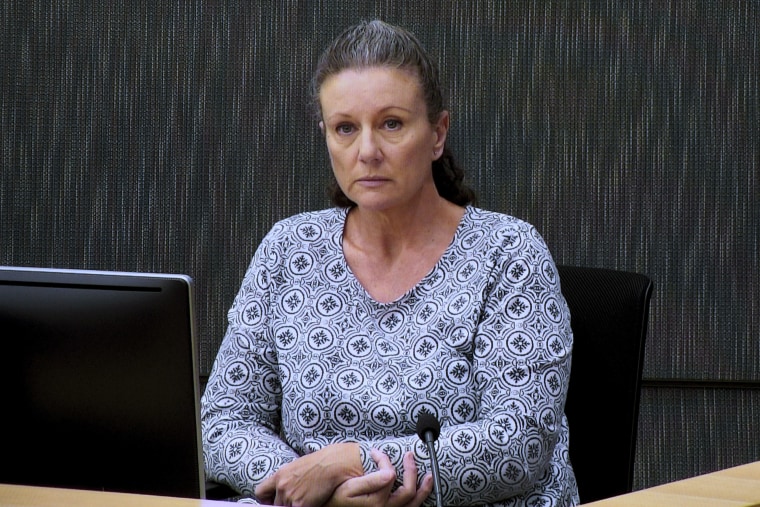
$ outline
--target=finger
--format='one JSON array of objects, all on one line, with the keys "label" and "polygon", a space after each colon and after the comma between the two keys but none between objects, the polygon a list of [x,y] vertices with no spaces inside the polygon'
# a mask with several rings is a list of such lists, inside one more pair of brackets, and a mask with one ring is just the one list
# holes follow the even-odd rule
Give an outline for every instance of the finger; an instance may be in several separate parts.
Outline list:
[{"label": "finger", "polygon": [[403,462],[403,476],[402,485],[393,492],[389,500],[389,507],[397,507],[405,505],[412,501],[416,498],[417,488],[417,469],[413,453],[409,452],[404,455]]},{"label": "finger", "polygon": [[420,486],[415,495],[414,499],[403,507],[419,507],[428,497],[431,493],[433,489],[434,482],[431,474],[426,474]]},{"label": "finger", "polygon": [[256,498],[262,501],[273,503],[275,490],[274,489],[275,480],[274,479],[274,475],[271,475],[261,483],[254,489],[254,494]]},{"label": "finger", "polygon": [[416,488],[418,473],[414,456],[413,452],[408,452],[404,457],[403,484],[405,486]]},{"label": "finger", "polygon": [[371,455],[379,467],[377,471],[347,480],[336,490],[327,505],[350,505],[354,507],[384,505],[389,495],[396,477],[396,472],[388,457],[384,453],[372,448]]},{"label": "finger", "polygon": [[379,492],[385,489],[390,489],[395,481],[395,471],[383,469],[358,477],[350,479],[343,484],[344,494],[349,498],[356,498],[371,495]]},{"label": "finger", "polygon": [[383,452],[377,449],[373,448],[369,451],[371,456],[377,465],[379,469],[388,469],[395,470],[388,456]]}]

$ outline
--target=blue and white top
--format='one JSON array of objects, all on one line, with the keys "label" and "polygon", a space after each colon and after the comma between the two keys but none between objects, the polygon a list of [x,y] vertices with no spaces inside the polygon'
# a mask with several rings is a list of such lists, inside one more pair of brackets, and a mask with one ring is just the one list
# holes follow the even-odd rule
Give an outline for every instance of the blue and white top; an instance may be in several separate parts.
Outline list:
[{"label": "blue and white top", "polygon": [[[415,451],[420,481],[429,467],[426,446],[417,438],[415,424],[421,410],[435,414],[442,424],[437,449],[445,505],[565,506],[577,503],[577,488],[568,455],[568,427],[564,411],[571,362],[572,336],[568,307],[561,293],[555,264],[541,236],[531,225],[513,217],[468,206],[451,243],[433,269],[413,289],[392,303],[378,303],[368,294],[349,269],[341,247],[347,209],[336,208],[300,214],[277,223],[259,245],[229,314],[229,326],[214,365],[202,402],[203,444],[208,478],[231,486],[250,496],[256,485],[284,464],[334,442],[359,442],[366,472],[376,468],[368,450],[376,447],[386,453],[402,478],[402,457],[407,450]],[[432,494],[425,504],[434,504]]]}]

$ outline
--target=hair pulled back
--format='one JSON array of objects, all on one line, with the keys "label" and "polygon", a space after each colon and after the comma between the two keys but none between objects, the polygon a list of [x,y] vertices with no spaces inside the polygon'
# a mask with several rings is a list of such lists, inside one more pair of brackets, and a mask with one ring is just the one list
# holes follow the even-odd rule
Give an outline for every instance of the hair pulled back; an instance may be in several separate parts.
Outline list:
[{"label": "hair pulled back", "polygon": [[[413,34],[405,29],[378,20],[362,22],[344,31],[325,49],[318,62],[312,81],[312,99],[318,118],[322,116],[319,95],[323,83],[330,77],[348,69],[358,69],[372,67],[383,67],[400,68],[414,72],[419,80],[426,105],[428,120],[434,125],[445,108],[441,88],[438,67]],[[464,183],[464,172],[457,164],[450,150],[444,146],[443,154],[432,164],[433,177],[438,193],[447,200],[459,205],[465,205],[477,200],[474,191]],[[327,191],[334,206],[349,207],[356,205],[343,193],[334,177]]]}]

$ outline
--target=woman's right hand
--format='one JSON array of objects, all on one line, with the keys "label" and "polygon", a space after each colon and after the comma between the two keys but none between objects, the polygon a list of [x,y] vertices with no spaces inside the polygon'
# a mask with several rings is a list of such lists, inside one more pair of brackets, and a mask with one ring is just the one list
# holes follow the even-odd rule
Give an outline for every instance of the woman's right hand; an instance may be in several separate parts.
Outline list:
[{"label": "woman's right hand", "polygon": [[388,457],[379,450],[373,449],[371,454],[378,466],[378,471],[366,475],[350,479],[339,486],[325,507],[419,507],[432,491],[433,485],[432,475],[427,474],[418,490],[417,485],[417,470],[413,454],[408,452],[404,457],[402,485],[392,493],[392,488],[396,478],[396,472]]},{"label": "woman's right hand", "polygon": [[254,493],[258,500],[266,505],[323,506],[339,486],[352,478],[361,477],[363,472],[358,443],[339,443],[326,446],[319,450],[301,457],[290,463],[283,466],[257,486]]}]

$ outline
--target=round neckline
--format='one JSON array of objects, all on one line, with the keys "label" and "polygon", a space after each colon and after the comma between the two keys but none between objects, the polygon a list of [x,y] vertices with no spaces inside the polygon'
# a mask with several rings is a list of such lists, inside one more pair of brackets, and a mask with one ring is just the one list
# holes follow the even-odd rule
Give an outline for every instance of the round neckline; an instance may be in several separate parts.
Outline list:
[{"label": "round neckline", "polygon": [[351,281],[358,293],[363,295],[363,298],[379,308],[395,306],[417,293],[421,291],[426,283],[434,273],[438,270],[443,259],[447,257],[457,242],[457,239],[461,234],[464,229],[464,224],[468,221],[473,208],[468,203],[460,220],[448,245],[431,269],[406,292],[394,300],[387,302],[382,302],[375,299],[366,289],[353,272],[347,261],[343,248],[343,238],[347,217],[351,208],[340,208],[342,213],[340,227],[336,227],[335,235],[340,251],[340,256],[343,266],[346,270]]}]

